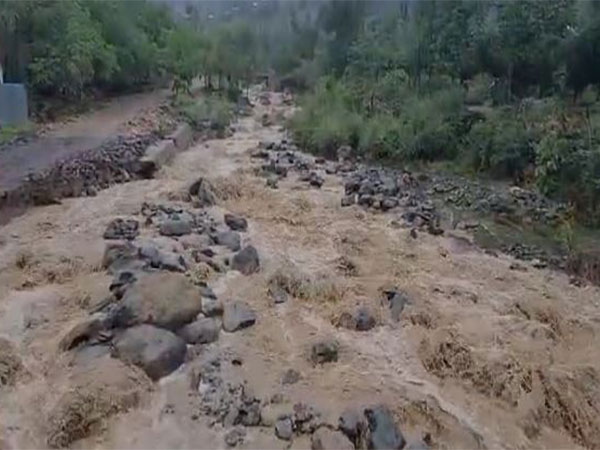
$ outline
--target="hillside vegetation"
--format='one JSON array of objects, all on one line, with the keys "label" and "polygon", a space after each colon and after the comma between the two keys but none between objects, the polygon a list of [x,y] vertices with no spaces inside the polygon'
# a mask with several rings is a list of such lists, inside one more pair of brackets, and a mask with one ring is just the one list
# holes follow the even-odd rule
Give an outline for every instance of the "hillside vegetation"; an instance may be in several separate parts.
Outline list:
[{"label": "hillside vegetation", "polygon": [[[301,110],[289,124],[300,146],[317,153],[332,154],[341,145],[350,145],[358,157],[393,163],[447,161],[454,170],[506,180],[538,189],[550,197],[569,203],[579,222],[596,225],[600,222],[600,171],[598,87],[600,80],[600,7],[597,2],[574,0],[472,2],[464,0],[440,1],[281,1],[245,2],[241,1],[172,3],[62,0],[58,1],[0,2],[0,40],[6,43],[0,51],[6,81],[26,82],[36,98],[61,98],[73,102],[97,92],[125,91],[167,80],[176,93],[188,96],[194,79],[201,77],[203,86],[229,100],[236,100],[250,84],[268,79],[275,85],[302,93]],[[214,102],[219,111],[185,111],[189,117],[223,116],[221,102]]]}]

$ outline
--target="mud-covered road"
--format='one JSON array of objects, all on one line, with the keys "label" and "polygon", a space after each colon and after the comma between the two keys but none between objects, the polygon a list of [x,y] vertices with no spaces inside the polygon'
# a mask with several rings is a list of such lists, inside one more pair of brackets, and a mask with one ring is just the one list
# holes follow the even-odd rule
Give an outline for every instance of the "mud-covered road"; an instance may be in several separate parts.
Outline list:
[{"label": "mud-covered road", "polygon": [[[402,226],[402,205],[384,212],[353,205],[342,207],[344,180],[331,162],[315,164],[314,158],[258,143],[282,141],[281,117],[292,113],[278,94],[269,94],[270,101],[256,102],[253,115],[239,120],[231,137],[197,143],[162,169],[155,179],[134,181],[99,191],[95,197],[65,199],[61,204],[35,208],[0,228],[0,448],[86,447],[91,448],[401,448],[595,448],[600,447],[600,290],[595,286],[570,284],[568,275],[480,251],[465,231],[435,233]],[[316,175],[305,176],[300,163],[277,180],[261,172],[271,170],[266,158],[303,160]],[[134,223],[108,226],[117,218],[138,221]],[[203,182],[190,192],[189,187],[201,177]],[[112,237],[131,237],[129,245]],[[256,248],[258,261],[246,249]],[[106,254],[107,244],[119,250]]]}]

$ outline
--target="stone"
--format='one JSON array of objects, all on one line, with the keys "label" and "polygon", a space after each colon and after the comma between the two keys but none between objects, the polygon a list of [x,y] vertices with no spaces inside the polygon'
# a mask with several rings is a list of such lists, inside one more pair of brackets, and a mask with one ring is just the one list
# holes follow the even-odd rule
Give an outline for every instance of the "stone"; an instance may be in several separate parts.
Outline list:
[{"label": "stone", "polygon": [[342,145],[337,149],[336,154],[337,157],[339,161],[343,161],[347,159],[349,159],[352,154],[352,149],[350,146],[346,145]]},{"label": "stone", "polygon": [[183,256],[173,252],[159,252],[158,259],[157,267],[165,270],[179,272],[184,272],[187,270],[187,266],[183,257]]},{"label": "stone", "polygon": [[269,175],[266,180],[266,186],[272,189],[278,189],[278,177],[275,175]]},{"label": "stone", "polygon": [[313,434],[311,438],[311,450],[354,450],[354,446],[342,432],[331,430],[325,427],[319,427]]},{"label": "stone", "polygon": [[234,255],[232,259],[231,268],[240,272],[245,275],[249,275],[259,271],[260,265],[259,257],[257,250],[253,246],[249,245]]},{"label": "stone", "polygon": [[141,367],[151,379],[157,380],[169,374],[175,370],[184,362],[186,351],[186,345],[184,341],[172,332],[151,325],[143,324],[125,330],[115,341],[112,353],[114,357],[118,358],[125,362]]},{"label": "stone", "polygon": [[277,421],[282,419],[291,417],[293,413],[292,405],[288,403],[272,403],[266,405],[262,408],[260,413],[262,425],[268,427],[274,426]]},{"label": "stone", "polygon": [[213,189],[211,185],[205,178],[200,178],[189,187],[188,191],[192,199],[193,203],[199,207],[204,207],[211,206],[216,204],[216,197],[214,193]]},{"label": "stone", "polygon": [[405,439],[395,423],[393,417],[387,407],[382,405],[379,405],[365,410],[365,415],[367,419],[369,432],[368,441],[369,448],[376,450],[402,449],[405,445]]},{"label": "stone", "polygon": [[360,195],[359,195],[357,203],[362,206],[364,206],[369,207],[373,205],[375,201],[375,199],[372,195],[366,194],[362,194]]},{"label": "stone", "polygon": [[337,326],[352,330],[361,331],[367,331],[371,329],[376,325],[376,321],[367,307],[359,307],[354,313],[344,312],[340,315],[336,322]]},{"label": "stone", "polygon": [[289,441],[292,437],[293,433],[292,422],[290,418],[285,418],[277,420],[275,424],[275,432],[276,436],[280,439]]},{"label": "stone", "polygon": [[408,297],[406,293],[400,291],[393,290],[385,292],[392,320],[396,322],[400,319],[400,316],[406,304],[410,302]]},{"label": "stone", "polygon": [[356,200],[356,195],[354,194],[348,194],[350,195],[345,195],[341,200],[341,206],[343,207],[347,207],[352,205],[355,204]]},{"label": "stone", "polygon": [[239,410],[238,414],[238,418],[244,426],[258,426],[261,420],[261,416],[260,401],[252,401],[254,402],[245,403]]},{"label": "stone", "polygon": [[356,312],[356,330],[361,331],[367,331],[373,328],[376,324],[376,320],[368,309],[364,307],[360,307]]},{"label": "stone", "polygon": [[157,326],[175,331],[184,325],[194,320],[202,308],[200,291],[182,274],[171,272],[140,273],[137,281],[126,290],[121,301],[110,313],[112,325],[116,327],[125,327],[145,323],[153,324]]},{"label": "stone", "polygon": [[212,241],[208,235],[190,234],[179,237],[179,241],[182,245],[184,249],[192,249],[197,250],[205,248],[211,245]]},{"label": "stone", "polygon": [[360,438],[366,428],[366,424],[363,416],[353,409],[345,409],[342,413],[338,421],[338,427],[353,443],[358,444]]},{"label": "stone", "polygon": [[282,287],[280,286],[273,286],[269,288],[269,293],[275,304],[280,304],[285,303],[288,299],[288,294],[286,290]]},{"label": "stone", "polygon": [[231,230],[238,231],[247,231],[247,221],[245,218],[231,214],[224,214],[224,220],[227,225]]},{"label": "stone", "polygon": [[127,267],[137,259],[138,250],[131,242],[115,242],[113,243],[108,243],[105,249],[102,261],[102,266],[109,271],[109,273],[113,274],[126,267]]},{"label": "stone", "polygon": [[243,442],[246,435],[246,432],[244,428],[240,426],[238,426],[226,432],[224,438],[226,445],[230,447],[234,447]]},{"label": "stone", "polygon": [[301,373],[294,369],[290,368],[284,372],[281,378],[281,383],[285,385],[286,384],[294,384],[298,382],[301,378]]},{"label": "stone", "polygon": [[308,181],[310,185],[314,187],[321,188],[324,183],[324,179],[320,176],[314,172],[312,172]]},{"label": "stone", "polygon": [[337,341],[332,339],[324,339],[324,340],[317,342],[312,345],[311,352],[311,361],[315,364],[323,364],[329,362],[334,362],[338,360],[338,355],[339,345]]},{"label": "stone", "polygon": [[256,315],[253,309],[246,303],[242,301],[230,301],[225,304],[223,315],[223,328],[225,331],[232,332],[255,325],[256,320]]},{"label": "stone", "polygon": [[201,318],[183,327],[178,333],[188,344],[207,344],[218,340],[220,327],[217,321],[211,318]]},{"label": "stone", "polygon": [[115,274],[109,286],[109,291],[114,295],[115,299],[120,300],[127,289],[130,285],[134,283],[137,279],[135,271],[123,270]]},{"label": "stone", "polygon": [[398,205],[398,203],[396,199],[391,197],[386,197],[381,200],[380,205],[380,209],[383,211],[387,211],[394,208]]},{"label": "stone", "polygon": [[188,220],[180,219],[177,215],[176,217],[167,219],[160,224],[159,231],[161,235],[168,236],[180,236],[190,234],[192,230],[192,222]]},{"label": "stone", "polygon": [[133,240],[139,233],[139,223],[137,220],[131,219],[124,220],[120,218],[117,218],[110,222],[107,227],[103,235],[104,239],[120,239]]},{"label": "stone", "polygon": [[241,239],[239,233],[232,231],[225,231],[216,233],[213,237],[214,242],[218,245],[224,246],[232,251],[236,251],[240,250],[241,244]]},{"label": "stone", "polygon": [[215,298],[203,297],[201,299],[201,311],[205,316],[210,317],[219,316],[223,314],[223,305],[221,301]]}]

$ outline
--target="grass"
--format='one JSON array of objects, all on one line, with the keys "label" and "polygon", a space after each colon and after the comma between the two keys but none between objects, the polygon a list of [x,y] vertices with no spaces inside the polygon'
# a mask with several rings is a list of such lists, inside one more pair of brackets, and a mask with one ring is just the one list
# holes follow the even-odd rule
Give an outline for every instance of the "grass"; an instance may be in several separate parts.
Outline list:
[{"label": "grass", "polygon": [[24,124],[16,126],[17,125],[8,125],[0,127],[0,145],[7,144],[20,137],[23,137],[31,135],[35,133],[35,127],[33,123],[28,122]]}]

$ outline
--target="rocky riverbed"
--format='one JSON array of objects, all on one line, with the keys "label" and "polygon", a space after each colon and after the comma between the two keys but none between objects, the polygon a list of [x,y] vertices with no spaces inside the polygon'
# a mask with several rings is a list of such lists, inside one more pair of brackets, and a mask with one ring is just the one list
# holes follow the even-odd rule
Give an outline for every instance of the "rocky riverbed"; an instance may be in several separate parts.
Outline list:
[{"label": "rocky riverbed", "polygon": [[[0,229],[0,447],[191,448],[412,448],[595,447],[600,445],[600,429],[597,418],[600,395],[597,337],[600,311],[598,287],[572,284],[566,273],[478,248],[471,233],[479,226],[466,217],[453,220],[439,198],[467,196],[448,179],[358,165],[341,148],[338,161],[327,161],[299,152],[276,121],[293,111],[278,94],[253,92],[254,113],[237,121],[231,137],[197,143],[150,179],[136,179],[98,191],[95,196],[65,199],[60,203],[32,209]],[[486,200],[493,213],[547,220],[562,209],[514,190],[496,202],[482,186],[482,192],[460,206],[470,211]]]}]

